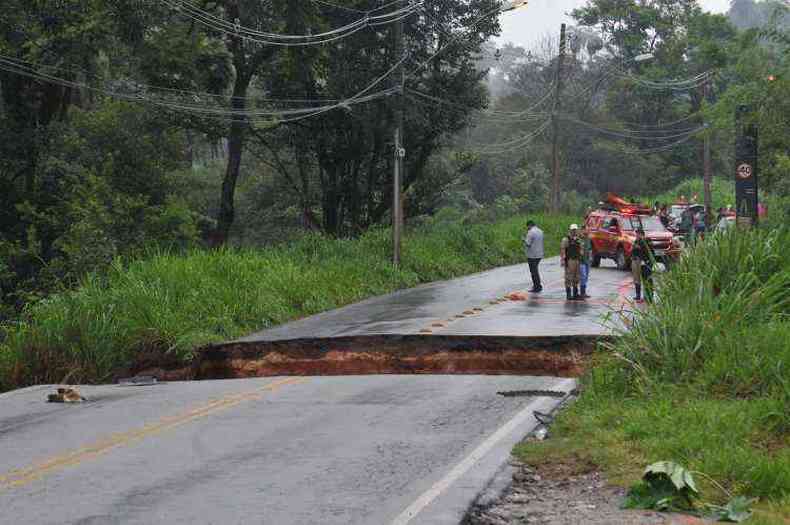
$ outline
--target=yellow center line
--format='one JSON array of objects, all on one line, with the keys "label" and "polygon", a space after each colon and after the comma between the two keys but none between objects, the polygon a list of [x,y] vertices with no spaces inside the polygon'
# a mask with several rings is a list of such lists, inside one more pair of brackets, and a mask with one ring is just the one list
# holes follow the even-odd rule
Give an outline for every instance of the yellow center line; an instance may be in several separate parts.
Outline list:
[{"label": "yellow center line", "polygon": [[238,405],[244,402],[262,398],[266,392],[272,392],[283,386],[305,382],[305,378],[287,378],[266,385],[256,390],[230,395],[178,415],[164,417],[157,422],[130,431],[112,434],[84,447],[49,458],[42,462],[27,468],[13,470],[0,476],[0,492],[10,488],[22,486],[50,474],[95,458],[111,450],[175,428],[190,422]]}]

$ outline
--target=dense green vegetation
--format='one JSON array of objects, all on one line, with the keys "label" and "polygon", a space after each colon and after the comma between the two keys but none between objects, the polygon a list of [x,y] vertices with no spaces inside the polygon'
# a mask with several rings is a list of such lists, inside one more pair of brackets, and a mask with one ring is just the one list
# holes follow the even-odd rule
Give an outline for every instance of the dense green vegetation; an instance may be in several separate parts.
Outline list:
[{"label": "dense green vegetation", "polygon": [[[584,379],[583,395],[569,410],[561,414],[553,430],[556,438],[540,444],[521,445],[515,453],[530,461],[539,462],[572,456],[588,459],[603,467],[615,481],[630,483],[640,476],[645,464],[668,459],[705,474],[733,493],[762,498],[762,519],[767,523],[782,523],[790,514],[790,319],[790,260],[786,255],[790,234],[787,229],[752,233],[734,232],[699,243],[659,284],[660,301],[635,317],[630,330],[600,356],[598,364]],[[723,491],[703,479],[706,497],[716,501],[727,499]]]},{"label": "dense green vegetation", "polygon": [[[0,390],[42,382],[79,382],[106,381],[142,353],[169,353],[187,361],[197,347],[213,342],[226,341],[266,327],[423,282],[445,279],[524,260],[521,238],[525,232],[525,218],[514,218],[490,224],[467,225],[437,221],[411,232],[405,239],[403,265],[397,269],[390,263],[390,238],[388,230],[373,230],[354,240],[331,240],[315,234],[266,250],[193,251],[184,255],[155,253],[125,265],[118,259],[105,273],[88,275],[76,290],[53,295],[28,309],[21,321],[4,326],[5,340],[0,343]],[[546,234],[548,253],[558,254],[561,236],[575,217],[537,217]]]}]

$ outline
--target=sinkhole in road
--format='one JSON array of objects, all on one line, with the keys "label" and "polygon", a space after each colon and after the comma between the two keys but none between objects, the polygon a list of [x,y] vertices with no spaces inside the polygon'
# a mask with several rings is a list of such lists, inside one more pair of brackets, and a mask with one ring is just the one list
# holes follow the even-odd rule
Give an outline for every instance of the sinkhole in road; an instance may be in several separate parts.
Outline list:
[{"label": "sinkhole in road", "polygon": [[281,376],[408,374],[537,375],[561,377],[577,377],[582,374],[596,346],[603,338],[599,336],[517,337],[424,336],[371,336],[330,339],[306,339],[285,341],[232,343],[204,348],[191,364],[147,360],[135,366],[134,374],[154,376],[162,380],[195,380]]}]

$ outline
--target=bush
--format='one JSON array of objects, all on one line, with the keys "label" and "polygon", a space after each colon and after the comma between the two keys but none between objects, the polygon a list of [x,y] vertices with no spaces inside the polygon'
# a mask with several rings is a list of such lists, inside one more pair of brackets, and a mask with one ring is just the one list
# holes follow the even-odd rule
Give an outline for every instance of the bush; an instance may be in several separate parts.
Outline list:
[{"label": "bush", "polygon": [[36,161],[35,185],[24,199],[4,201],[13,212],[12,226],[0,233],[0,319],[45,296],[73,285],[87,273],[104,270],[116,257],[129,257],[150,246],[189,247],[198,240],[197,222],[199,218],[181,201],[171,174],[178,166],[181,146],[173,130],[162,132],[155,116],[132,105],[109,102],[96,111],[86,112],[75,109],[69,120],[53,124],[50,140]]}]

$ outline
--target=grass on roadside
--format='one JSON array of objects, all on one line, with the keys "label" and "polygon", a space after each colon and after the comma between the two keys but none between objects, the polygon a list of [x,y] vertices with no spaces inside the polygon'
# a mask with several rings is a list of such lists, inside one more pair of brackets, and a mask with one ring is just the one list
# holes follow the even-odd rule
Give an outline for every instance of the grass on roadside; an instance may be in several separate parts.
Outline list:
[{"label": "grass on roadside", "polygon": [[597,357],[599,363],[583,380],[583,396],[559,416],[550,441],[518,445],[514,454],[528,462],[538,464],[561,458],[591,461],[601,467],[615,484],[629,485],[639,479],[646,464],[664,460],[675,461],[696,472],[706,499],[720,503],[727,496],[708,479],[715,480],[731,493],[761,498],[753,523],[790,523],[790,292],[790,260],[785,253],[790,241],[790,231],[753,233],[733,232],[698,245],[659,283],[662,301],[640,314],[630,331]]},{"label": "grass on roadside", "polygon": [[[201,345],[229,340],[268,327],[420,283],[446,279],[524,260],[521,239],[526,218],[518,217],[492,224],[439,224],[409,232],[404,241],[402,267],[395,269],[390,262],[390,231],[374,230],[354,240],[338,240],[312,235],[278,247],[259,250],[196,251],[186,255],[160,253],[125,264],[117,261],[106,274],[88,276],[77,290],[52,296],[28,309],[22,321],[1,328],[6,334],[0,334],[0,391],[40,382],[105,382],[142,352],[168,352],[187,361]],[[558,254],[560,238],[569,223],[578,220],[571,217],[535,217],[546,233],[548,254]]]}]

